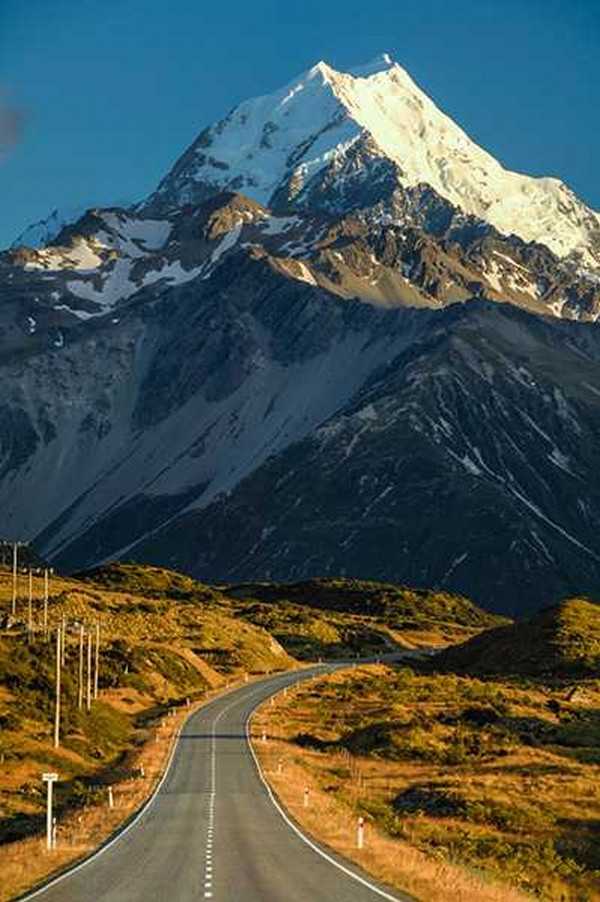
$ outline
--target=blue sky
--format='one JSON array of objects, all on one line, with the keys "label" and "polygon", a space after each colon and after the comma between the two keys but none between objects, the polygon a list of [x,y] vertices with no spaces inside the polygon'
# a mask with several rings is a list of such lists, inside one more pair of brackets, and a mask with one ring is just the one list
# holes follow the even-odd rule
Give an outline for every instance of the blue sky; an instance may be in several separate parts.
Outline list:
[{"label": "blue sky", "polygon": [[388,50],[428,94],[475,139],[511,169],[563,178],[585,201],[600,211],[600,170],[597,151],[600,128],[600,0],[305,0],[301,3],[266,0],[208,3],[196,0],[0,0],[0,123],[13,124],[16,112],[21,123],[17,142],[0,156],[0,247],[11,241],[25,226],[62,206],[128,203],[147,194],[199,131],[244,98],[273,90],[322,58],[341,70]]}]

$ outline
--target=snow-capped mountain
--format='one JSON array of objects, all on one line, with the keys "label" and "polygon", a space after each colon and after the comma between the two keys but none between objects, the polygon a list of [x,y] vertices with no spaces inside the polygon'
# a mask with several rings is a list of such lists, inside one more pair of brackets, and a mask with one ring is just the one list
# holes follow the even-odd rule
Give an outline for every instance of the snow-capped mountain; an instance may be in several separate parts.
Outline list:
[{"label": "snow-capped mountain", "polygon": [[401,68],[386,57],[346,74],[320,63],[277,93],[242,104],[199,137],[149,198],[131,208],[90,208],[36,248],[33,238],[1,253],[0,536],[28,539],[59,567],[80,568],[120,555],[180,567],[206,579],[280,578],[341,573],[449,586],[503,610],[525,609],[567,592],[600,592],[600,460],[600,296],[598,216],[556,181],[508,173],[437,109]]},{"label": "snow-capped mountain", "polygon": [[486,221],[504,235],[516,235],[525,241],[543,243],[560,258],[571,258],[600,273],[600,215],[587,207],[560,180],[553,178],[534,178],[506,170],[439,109],[390,56],[385,54],[371,63],[348,72],[338,72],[322,61],[277,92],[242,103],[214,126],[204,130],[163,181],[149,203],[181,204],[196,201],[223,189],[239,191],[267,206],[314,207],[315,197],[326,186],[322,206],[338,212],[357,207],[354,191],[346,204],[346,189],[361,170],[370,176],[384,163],[393,165],[395,182],[406,190],[426,185],[464,214]]}]

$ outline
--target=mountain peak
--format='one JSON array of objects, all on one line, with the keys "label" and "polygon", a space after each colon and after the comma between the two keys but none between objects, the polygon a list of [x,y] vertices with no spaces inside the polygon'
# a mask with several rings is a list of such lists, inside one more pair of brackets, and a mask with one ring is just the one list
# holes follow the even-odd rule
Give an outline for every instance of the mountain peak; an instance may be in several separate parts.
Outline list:
[{"label": "mountain peak", "polygon": [[355,66],[348,70],[348,74],[357,77],[367,77],[389,71],[391,68],[400,68],[388,52],[384,52],[379,54],[367,63],[357,66]]},{"label": "mountain peak", "polygon": [[341,73],[322,60],[278,91],[240,103],[223,120],[204,130],[149,199],[148,206],[162,209],[197,202],[223,190],[242,192],[265,206],[306,207],[323,197],[326,210],[343,213],[339,198],[348,198],[349,209],[361,208],[353,187],[362,173],[363,185],[371,185],[377,167],[387,172],[390,206],[386,214],[394,221],[394,193],[430,188],[444,205],[449,203],[459,216],[476,217],[505,235],[515,234],[525,241],[544,244],[559,258],[571,257],[577,265],[600,271],[600,217],[584,205],[560,180],[534,177],[506,170],[493,156],[477,145],[453,120],[446,116],[389,54],[383,53],[368,63]]},{"label": "mountain peak", "polygon": [[357,78],[366,78],[388,72],[392,69],[401,69],[388,52],[384,52],[379,54],[366,63],[358,65],[345,69],[338,69],[324,60],[320,60],[306,72],[293,81],[294,84],[311,78],[320,77],[325,81],[330,82],[340,78],[348,77]]}]

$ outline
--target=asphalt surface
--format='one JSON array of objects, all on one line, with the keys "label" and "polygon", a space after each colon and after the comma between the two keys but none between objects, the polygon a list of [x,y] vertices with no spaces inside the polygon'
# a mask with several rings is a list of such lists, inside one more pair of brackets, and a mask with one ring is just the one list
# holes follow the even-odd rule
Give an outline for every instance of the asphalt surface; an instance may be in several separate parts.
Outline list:
[{"label": "asphalt surface", "polygon": [[371,885],[365,885],[328,860],[301,838],[279,813],[260,777],[246,737],[246,721],[253,709],[264,699],[285,686],[328,669],[325,665],[300,672],[282,674],[245,686],[211,703],[191,716],[183,730],[166,780],[152,803],[134,827],[97,858],[34,896],[42,902],[190,902],[211,899],[215,902],[375,902],[378,898],[403,900],[404,896],[377,885],[353,866],[322,849],[324,853]]}]

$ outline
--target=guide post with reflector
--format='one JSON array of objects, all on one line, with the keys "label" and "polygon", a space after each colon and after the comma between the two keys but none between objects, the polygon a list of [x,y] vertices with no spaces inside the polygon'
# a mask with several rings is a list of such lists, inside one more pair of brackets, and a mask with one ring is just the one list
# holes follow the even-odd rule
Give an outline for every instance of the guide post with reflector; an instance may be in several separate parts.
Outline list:
[{"label": "guide post with reflector", "polygon": [[357,832],[357,849],[364,849],[364,817],[358,817]]}]

